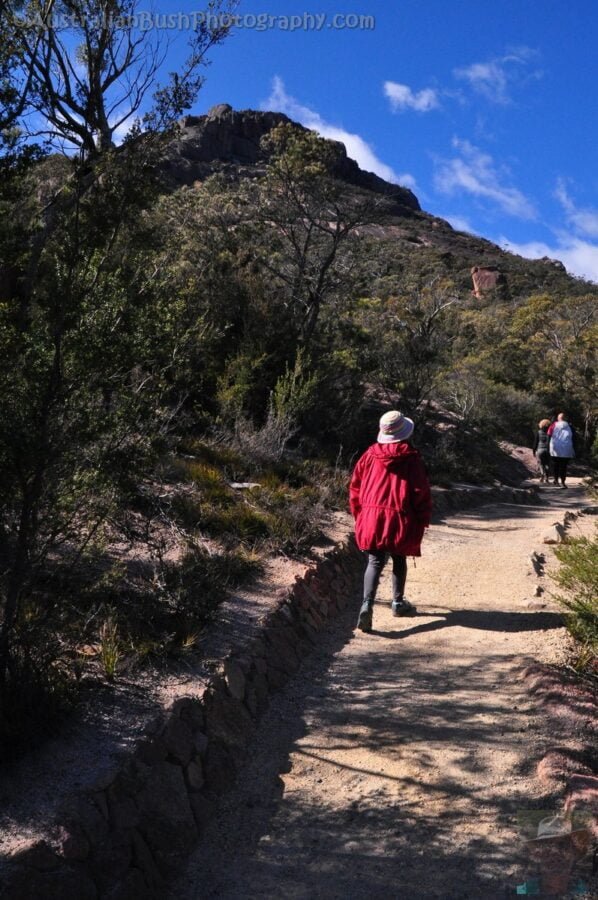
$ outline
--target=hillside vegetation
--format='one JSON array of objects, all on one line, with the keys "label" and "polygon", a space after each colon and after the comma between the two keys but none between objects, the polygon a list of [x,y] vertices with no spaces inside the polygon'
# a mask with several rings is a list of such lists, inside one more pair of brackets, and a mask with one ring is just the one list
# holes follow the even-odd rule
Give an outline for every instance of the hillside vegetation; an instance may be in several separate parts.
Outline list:
[{"label": "hillside vegetation", "polygon": [[[499,473],[497,440],[529,442],[537,419],[560,409],[568,410],[590,458],[596,425],[597,298],[592,286],[571,278],[555,263],[524,261],[400,202],[395,193],[338,177],[339,147],[287,121],[279,121],[260,139],[260,164],[253,169],[217,164],[203,179],[176,187],[163,167],[172,147],[173,133],[134,134],[120,149],[110,147],[94,158],[47,155],[38,150],[7,152],[0,161],[0,550],[2,562],[3,616],[0,643],[1,730],[7,747],[18,747],[30,729],[40,733],[40,710],[49,724],[83,678],[118,675],[120,664],[187,652],[228,588],[257,571],[267,553],[305,554],[317,539],[326,509],[343,507],[348,466],[372,438],[380,408],[396,405],[417,420],[421,442],[434,479],[491,479]],[[471,294],[472,265],[499,265],[507,283],[478,299]]]}]

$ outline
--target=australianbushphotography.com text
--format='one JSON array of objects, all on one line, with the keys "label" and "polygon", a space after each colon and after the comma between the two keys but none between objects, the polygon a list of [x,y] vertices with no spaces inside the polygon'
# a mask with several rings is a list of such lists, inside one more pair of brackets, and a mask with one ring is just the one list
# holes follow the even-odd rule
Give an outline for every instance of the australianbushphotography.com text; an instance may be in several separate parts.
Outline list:
[{"label": "australianbushphotography.com text", "polygon": [[261,31],[274,30],[289,31],[358,30],[374,30],[376,26],[375,16],[369,14],[349,13],[315,13],[307,12],[288,15],[265,13],[224,14],[201,11],[161,13],[149,10],[141,10],[126,16],[112,15],[100,18],[82,17],[75,14],[59,12],[42,17],[38,15],[36,19],[29,18],[21,20],[23,25],[55,30],[80,27],[84,24],[88,27],[93,26],[108,25],[114,28],[130,29],[142,31],[156,30],[196,30],[203,27],[211,29],[232,28]]}]

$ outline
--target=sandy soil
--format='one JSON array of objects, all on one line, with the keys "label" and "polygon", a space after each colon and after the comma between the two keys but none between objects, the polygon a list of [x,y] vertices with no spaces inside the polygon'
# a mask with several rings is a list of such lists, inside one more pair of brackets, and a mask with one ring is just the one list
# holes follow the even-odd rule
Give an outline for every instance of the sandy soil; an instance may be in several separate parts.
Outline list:
[{"label": "sandy soil", "polygon": [[541,539],[548,527],[568,509],[577,509],[585,500],[578,480],[567,491],[546,486],[541,501],[532,505],[493,504],[461,514],[429,529],[422,559],[409,571],[407,597],[419,607],[416,618],[395,619],[390,615],[390,574],[385,572],[374,614],[374,632],[368,636],[353,630],[360,598],[329,631],[285,691],[276,697],[264,719],[237,788],[227,795],[193,859],[172,890],[172,898],[361,898],[504,898],[525,877],[527,864],[518,823],[522,811],[556,808],[557,798],[536,776],[536,764],[554,739],[549,722],[528,693],[520,673],[531,660],[555,661],[562,652],[564,634],[557,608],[547,598],[533,599],[536,586],[548,579],[535,573],[529,559],[531,551],[552,555]]}]

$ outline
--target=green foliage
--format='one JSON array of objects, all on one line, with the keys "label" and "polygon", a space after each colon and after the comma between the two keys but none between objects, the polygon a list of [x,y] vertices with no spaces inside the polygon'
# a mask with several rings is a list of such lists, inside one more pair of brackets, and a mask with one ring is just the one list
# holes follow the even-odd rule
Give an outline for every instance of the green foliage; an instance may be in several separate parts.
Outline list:
[{"label": "green foliage", "polygon": [[109,615],[102,624],[99,630],[99,655],[103,670],[107,679],[113,681],[116,674],[118,661],[121,657],[118,627],[113,615]]},{"label": "green foliage", "polygon": [[366,364],[377,382],[386,390],[399,393],[404,400],[403,407],[416,416],[422,412],[434,393],[443,362],[448,358],[448,341],[451,330],[452,308],[459,300],[450,284],[438,283],[402,296],[370,299],[361,303],[356,314],[361,325],[370,336],[369,347],[365,352]]},{"label": "green foliage", "polygon": [[213,508],[210,504],[206,507],[202,506],[196,526],[204,533],[209,535],[240,542],[252,546],[269,537],[271,532],[269,517],[261,510],[254,507],[240,500],[233,508]]},{"label": "green foliage", "polygon": [[293,368],[287,366],[284,373],[277,380],[272,393],[270,406],[272,414],[277,421],[288,422],[292,425],[298,422],[313,404],[318,385],[317,375],[309,373],[303,348],[299,348]]},{"label": "green foliage", "polygon": [[[564,407],[590,447],[596,427],[596,297],[555,266],[503,256],[487,242],[462,235],[414,211],[397,214],[398,200],[350,186],[334,177],[342,158],[337,147],[291,124],[276,128],[263,142],[268,162],[248,180],[228,168],[194,186],[166,192],[158,178],[164,135],[134,132],[121,148],[89,145],[89,123],[83,123],[91,161],[4,146],[0,182],[0,559],[3,625],[0,637],[0,680],[4,672],[6,704],[14,702],[13,671],[31,672],[32,696],[53,696],[58,671],[75,669],[91,648],[89,665],[111,679],[134,658],[189,650],[231,588],[252,575],[267,554],[305,555],[319,539],[328,508],[346,509],[347,468],[373,435],[381,407],[398,406],[418,420],[418,439],[436,482],[489,479],[500,473],[499,439],[526,440],[540,416]],[[471,295],[470,267],[481,260],[507,268],[508,289],[479,300]],[[161,92],[148,122],[172,123],[173,109],[185,104],[190,84]],[[0,50],[0,94],[13,110],[18,86],[11,78],[10,48]],[[235,491],[230,483],[254,481],[258,488]],[[198,50],[218,36],[202,35]]]},{"label": "green foliage", "polygon": [[284,373],[277,379],[269,399],[267,418],[263,426],[255,432],[246,428],[245,433],[241,430],[237,430],[237,437],[242,445],[248,443],[254,455],[266,459],[281,460],[288,445],[298,432],[301,422],[308,414],[314,403],[318,386],[318,375],[309,372],[305,360],[303,349],[299,347],[293,368],[287,367]]},{"label": "green foliage", "polygon": [[583,667],[594,674],[598,675],[598,530],[593,537],[575,539],[559,547],[555,551],[561,565],[554,577],[558,585],[567,593],[558,597],[559,602],[568,610],[567,623],[569,630],[580,644],[579,660],[583,663]]},{"label": "green foliage", "polygon": [[72,708],[76,698],[75,686],[65,670],[41,651],[21,648],[13,653],[6,683],[0,697],[0,764],[20,758],[31,748],[56,732],[63,720]]},{"label": "green foliage", "polygon": [[163,564],[158,585],[162,601],[168,609],[171,640],[171,647],[175,647],[185,640],[189,634],[199,631],[214,619],[217,610],[229,590],[259,571],[261,566],[256,558],[244,552],[234,551],[210,553],[194,545],[178,564]]},{"label": "green foliage", "polygon": [[319,493],[316,489],[308,487],[293,490],[280,487],[275,489],[261,488],[255,491],[255,502],[267,513],[269,546],[274,550],[295,556],[308,553],[322,537],[321,526],[324,510],[319,497]]},{"label": "green foliage", "polygon": [[262,139],[262,147],[270,155],[269,170],[269,177],[276,186],[282,182],[304,185],[316,182],[330,175],[334,163],[338,158],[338,152],[334,145],[322,138],[314,131],[307,132],[291,123],[285,123],[277,126]]},{"label": "green foliage", "polygon": [[534,421],[536,409],[541,408],[541,403],[537,396],[530,391],[524,391],[512,385],[496,381],[483,373],[487,366],[483,357],[471,357],[463,362],[455,365],[446,371],[438,386],[437,395],[450,411],[454,411],[468,426],[476,426],[485,434],[497,439],[507,439],[513,442],[519,441],[525,444],[529,439],[530,426]]},{"label": "green foliage", "polygon": [[418,439],[418,444],[423,444],[426,466],[433,483],[446,487],[455,482],[488,483],[496,479],[501,479],[501,465],[503,461],[503,455],[498,449],[494,438],[483,430],[465,422],[456,426],[426,427],[423,439]]},{"label": "green foliage", "polygon": [[281,483],[273,473],[268,473],[264,479],[264,484],[247,492],[230,493],[224,499],[202,492],[197,497],[184,494],[176,496],[173,507],[178,520],[188,531],[223,542],[229,548],[242,545],[250,550],[281,552],[295,556],[306,554],[321,537],[321,520],[325,510],[318,492],[309,487],[293,488]]}]

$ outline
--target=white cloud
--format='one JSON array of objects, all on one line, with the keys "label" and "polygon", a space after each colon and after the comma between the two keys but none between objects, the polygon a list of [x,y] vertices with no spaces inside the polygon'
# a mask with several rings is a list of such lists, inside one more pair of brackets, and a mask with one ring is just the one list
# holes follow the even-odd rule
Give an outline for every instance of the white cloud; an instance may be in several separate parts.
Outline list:
[{"label": "white cloud", "polygon": [[537,52],[527,47],[522,46],[512,49],[502,56],[483,62],[477,62],[465,67],[458,68],[453,70],[454,77],[467,82],[475,91],[494,103],[505,105],[511,103],[510,90],[511,86],[532,79],[539,79],[542,75],[541,71],[537,69],[530,71],[525,67],[537,56]]},{"label": "white cloud", "polygon": [[322,136],[345,144],[348,156],[356,161],[363,170],[373,172],[387,181],[409,187],[415,186],[415,179],[407,173],[400,175],[377,157],[373,147],[360,136],[327,122],[314,110],[301,104],[286,92],[284,82],[277,75],[273,80],[272,92],[267,100],[260,105],[262,109],[283,112],[306,127],[316,131]]},{"label": "white cloud", "polygon": [[509,241],[503,236],[496,242],[509,251],[531,259],[546,257],[561,260],[569,273],[598,283],[598,246],[572,235],[561,233],[557,235],[557,243],[553,246],[540,241],[532,241],[525,243],[516,243]]},{"label": "white cloud", "polygon": [[568,222],[580,233],[594,238],[598,237],[598,210],[587,208],[578,208],[570,197],[568,193],[565,179],[558,179],[555,195],[560,202],[566,214]]},{"label": "white cloud", "polygon": [[389,99],[393,112],[397,112],[408,109],[414,110],[418,112],[427,112],[439,107],[439,102],[437,93],[434,89],[428,88],[415,92],[409,86],[389,81],[384,82],[384,94]]},{"label": "white cloud", "polygon": [[496,61],[491,61],[486,63],[475,63],[467,67],[455,69],[454,74],[457,79],[466,80],[477,91],[495,102],[502,103],[508,102],[507,87],[507,75],[502,65]]},{"label": "white cloud", "polygon": [[116,144],[120,145],[131,129],[135,121],[134,116],[129,116],[122,122],[116,126],[113,132],[113,139]]},{"label": "white cloud", "polygon": [[455,138],[452,143],[460,155],[451,159],[438,159],[435,180],[436,188],[442,193],[450,195],[464,192],[497,205],[505,214],[530,221],[536,217],[536,211],[530,200],[518,189],[503,182],[509,175],[507,168],[498,168],[491,156],[473,145],[468,141]]},{"label": "white cloud", "polygon": [[455,230],[475,234],[476,232],[468,219],[462,216],[449,214],[442,216]]},{"label": "white cloud", "polygon": [[414,191],[418,190],[417,183],[415,177],[408,173],[401,173],[397,175],[397,183]]}]

